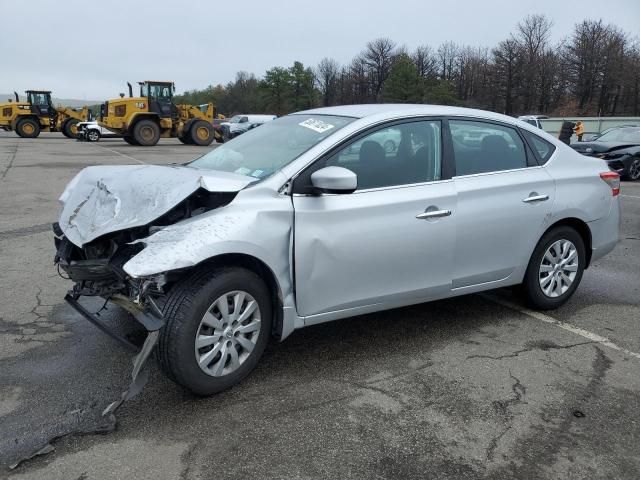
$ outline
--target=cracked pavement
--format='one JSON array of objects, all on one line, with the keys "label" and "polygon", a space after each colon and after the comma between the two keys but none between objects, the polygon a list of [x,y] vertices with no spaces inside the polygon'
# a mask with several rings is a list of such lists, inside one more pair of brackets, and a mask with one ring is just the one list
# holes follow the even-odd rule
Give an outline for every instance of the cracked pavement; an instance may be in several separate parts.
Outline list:
[{"label": "cracked pavement", "polygon": [[[0,132],[0,242],[0,477],[13,479],[232,478],[624,478],[640,478],[640,360],[624,352],[640,352],[640,184],[623,183],[623,239],[614,252],[588,269],[575,296],[565,307],[545,314],[610,340],[624,350],[618,350],[490,300],[489,296],[475,295],[334,322],[297,331],[283,343],[270,345],[255,372],[239,386],[210,398],[195,398],[164,378],[152,363],[151,380],[141,395],[121,407],[115,420],[99,415],[128,385],[132,356],[84,320],[62,301],[69,283],[59,278],[52,264],[52,237],[47,225],[57,217],[57,198],[67,181],[83,166],[133,162],[165,163],[185,161],[207,150],[164,139],[158,147],[144,149],[129,146],[119,140],[103,140],[97,144],[77,143],[56,134],[45,134],[33,141]],[[140,339],[140,331],[119,309],[112,308],[101,315],[131,339]],[[8,471],[8,465],[50,444],[54,450]],[[517,304],[507,290],[494,294]],[[101,301],[87,306],[98,311]]]}]

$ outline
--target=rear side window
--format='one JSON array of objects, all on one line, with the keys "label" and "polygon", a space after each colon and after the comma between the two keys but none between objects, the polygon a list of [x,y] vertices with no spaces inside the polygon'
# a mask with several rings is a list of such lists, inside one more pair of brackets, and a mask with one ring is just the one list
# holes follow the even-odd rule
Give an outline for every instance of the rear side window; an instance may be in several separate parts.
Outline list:
[{"label": "rear side window", "polygon": [[546,163],[552,155],[555,150],[555,146],[547,141],[532,133],[525,130],[521,130],[526,140],[536,153],[541,164]]},{"label": "rear side window", "polygon": [[527,156],[524,143],[516,130],[510,127],[479,121],[457,120],[449,120],[450,128],[455,159],[456,175],[458,176],[523,168],[527,167]]}]

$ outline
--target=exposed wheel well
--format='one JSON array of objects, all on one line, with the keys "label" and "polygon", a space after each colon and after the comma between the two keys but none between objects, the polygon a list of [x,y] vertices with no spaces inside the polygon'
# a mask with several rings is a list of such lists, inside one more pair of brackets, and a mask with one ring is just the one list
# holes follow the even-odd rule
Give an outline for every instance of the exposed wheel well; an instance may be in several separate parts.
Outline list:
[{"label": "exposed wheel well", "polygon": [[280,339],[283,325],[283,304],[282,295],[275,275],[271,269],[263,262],[255,257],[245,254],[224,254],[209,259],[199,264],[196,268],[240,267],[254,272],[264,280],[271,294],[273,309],[273,329],[272,334],[275,338]]},{"label": "exposed wheel well", "polygon": [[577,218],[571,217],[573,218],[567,218],[560,220],[549,227],[543,234],[543,235],[552,229],[562,225],[571,227],[577,231],[583,240],[585,247],[586,264],[585,269],[589,267],[592,255],[592,241],[590,229],[585,222]]}]

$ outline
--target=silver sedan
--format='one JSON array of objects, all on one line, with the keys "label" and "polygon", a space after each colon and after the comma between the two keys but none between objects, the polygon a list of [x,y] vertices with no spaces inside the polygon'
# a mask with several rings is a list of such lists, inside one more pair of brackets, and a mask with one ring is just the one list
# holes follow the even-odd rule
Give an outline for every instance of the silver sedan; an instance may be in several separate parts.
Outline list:
[{"label": "silver sedan", "polygon": [[[553,309],[565,303],[577,289],[586,267],[615,247],[619,233],[619,176],[600,159],[584,157],[546,133],[514,118],[483,111],[429,105],[356,105],[312,110],[281,117],[237,138],[184,166],[88,166],[71,181],[61,197],[62,213],[56,226],[57,262],[75,283],[66,300],[91,322],[101,322],[79,304],[82,296],[99,296],[125,307],[150,332],[134,369],[134,380],[148,354],[156,347],[160,364],[171,379],[202,396],[220,391],[242,380],[256,365],[270,337],[282,340],[301,327],[361,314],[515,285],[526,302],[537,309]],[[383,143],[393,137],[394,149]]]}]

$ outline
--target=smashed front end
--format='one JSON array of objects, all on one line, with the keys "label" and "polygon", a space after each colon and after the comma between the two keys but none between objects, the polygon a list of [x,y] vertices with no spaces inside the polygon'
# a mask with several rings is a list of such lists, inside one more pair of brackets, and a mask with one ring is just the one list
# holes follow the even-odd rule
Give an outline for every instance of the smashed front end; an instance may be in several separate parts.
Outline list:
[{"label": "smashed front end", "polygon": [[[146,383],[147,373],[143,366],[158,340],[159,331],[164,324],[162,310],[163,298],[171,287],[185,272],[179,269],[142,277],[134,277],[125,271],[125,264],[145,249],[146,238],[166,227],[228,204],[243,185],[232,180],[205,180],[193,169],[169,166],[146,166],[88,167],[72,180],[60,199],[63,207],[59,222],[53,224],[56,252],[54,261],[61,275],[74,282],[64,299],[86,319],[130,350],[139,352],[135,359],[131,385],[121,399],[107,407],[105,413],[113,412],[124,401],[138,393]],[[114,330],[97,315],[81,304],[80,297],[102,297],[105,306],[109,303],[123,307],[149,332],[141,349]],[[213,186],[223,191],[212,192],[205,188]]]}]

